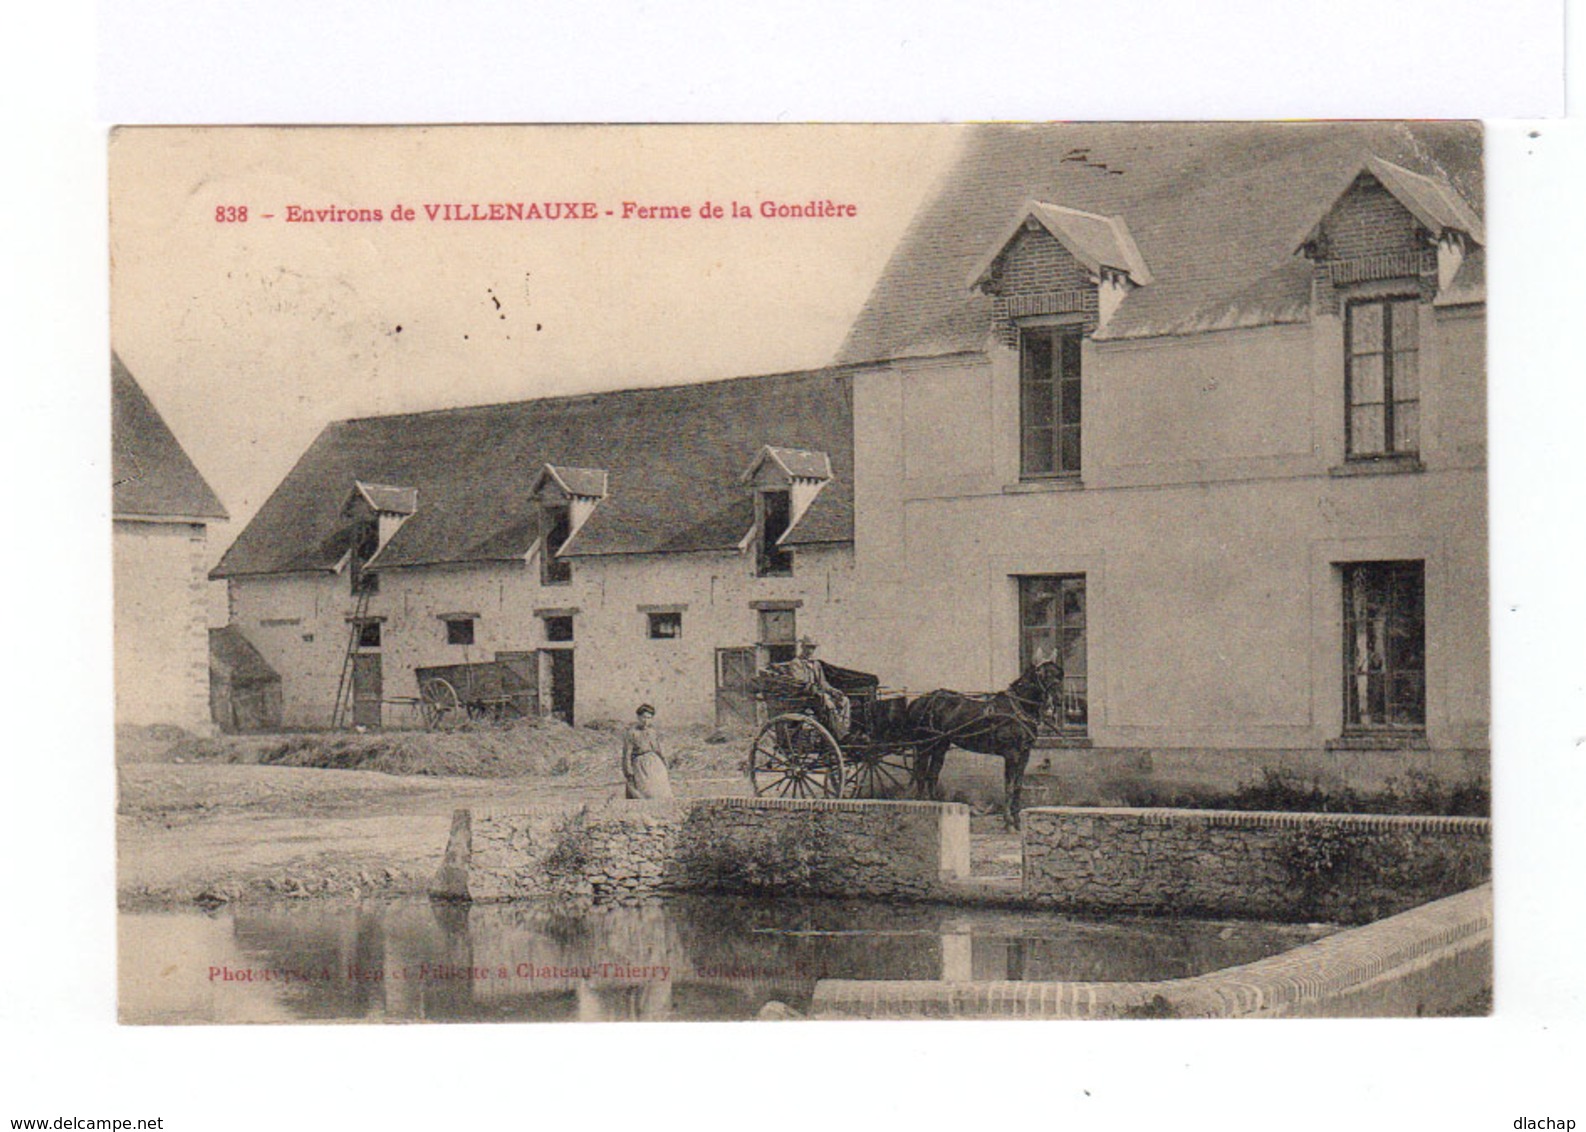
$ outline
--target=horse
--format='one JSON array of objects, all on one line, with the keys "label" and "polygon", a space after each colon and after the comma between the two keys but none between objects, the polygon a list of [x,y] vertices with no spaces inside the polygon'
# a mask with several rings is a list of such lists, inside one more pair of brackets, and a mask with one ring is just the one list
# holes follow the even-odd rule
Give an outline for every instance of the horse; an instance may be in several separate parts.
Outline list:
[{"label": "horse", "polygon": [[1062,702],[1063,670],[1057,660],[1044,660],[1031,665],[1002,692],[974,695],[939,688],[910,702],[907,711],[908,730],[916,746],[914,784],[917,798],[940,799],[939,779],[949,747],[1000,756],[1004,761],[1005,795],[1005,822],[1016,828],[1021,803],[1024,772],[1042,720],[1051,718]]}]

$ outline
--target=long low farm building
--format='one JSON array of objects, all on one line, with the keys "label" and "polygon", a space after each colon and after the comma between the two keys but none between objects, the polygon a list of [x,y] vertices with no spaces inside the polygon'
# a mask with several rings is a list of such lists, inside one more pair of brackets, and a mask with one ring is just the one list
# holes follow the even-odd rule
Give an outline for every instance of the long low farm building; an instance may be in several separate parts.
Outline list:
[{"label": "long low farm building", "polygon": [[240,535],[211,575],[228,581],[231,624],[281,677],[282,723],[290,727],[328,727],[346,684],[349,722],[371,727],[411,721],[419,668],[500,661],[539,711],[581,723],[630,717],[637,703],[652,702],[670,724],[752,721],[755,707],[747,683],[757,664],[790,656],[800,635],[818,636],[833,657],[844,655],[853,572],[851,382],[841,371],[818,371],[341,421],[328,425]]}]

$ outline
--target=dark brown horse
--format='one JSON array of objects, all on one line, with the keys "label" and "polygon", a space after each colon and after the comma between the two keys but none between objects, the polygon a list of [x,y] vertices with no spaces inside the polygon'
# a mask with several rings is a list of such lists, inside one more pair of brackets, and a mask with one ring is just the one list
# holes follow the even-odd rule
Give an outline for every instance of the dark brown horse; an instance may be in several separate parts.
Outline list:
[{"label": "dark brown horse", "polygon": [[1005,821],[1015,827],[1021,805],[1023,777],[1041,722],[1051,716],[1062,702],[1063,672],[1060,663],[1049,659],[1030,666],[1003,692],[975,695],[946,690],[935,690],[909,703],[907,719],[916,747],[914,786],[918,797],[933,799],[940,798],[939,779],[949,747],[1000,756],[1004,761],[1005,789]]}]

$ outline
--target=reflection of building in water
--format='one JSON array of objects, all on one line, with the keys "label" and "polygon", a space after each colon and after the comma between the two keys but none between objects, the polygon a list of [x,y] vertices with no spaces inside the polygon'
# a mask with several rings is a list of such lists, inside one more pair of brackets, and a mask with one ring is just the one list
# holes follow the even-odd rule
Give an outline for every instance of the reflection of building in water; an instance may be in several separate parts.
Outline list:
[{"label": "reflection of building in water", "polygon": [[1262,958],[1311,937],[1305,929],[1266,925],[1142,920],[1113,924],[1056,915],[828,901],[798,902],[694,897],[635,905],[553,906],[541,904],[466,905],[408,902],[368,904],[352,910],[301,904],[237,912],[231,934],[236,964],[332,974],[330,978],[215,991],[209,1009],[228,1007],[244,995],[269,995],[267,1007],[222,1016],[232,1022],[262,1018],[464,1021],[739,1019],[753,1017],[772,999],[805,1011],[819,979],[986,981],[990,980],[1144,981],[1189,976]]}]

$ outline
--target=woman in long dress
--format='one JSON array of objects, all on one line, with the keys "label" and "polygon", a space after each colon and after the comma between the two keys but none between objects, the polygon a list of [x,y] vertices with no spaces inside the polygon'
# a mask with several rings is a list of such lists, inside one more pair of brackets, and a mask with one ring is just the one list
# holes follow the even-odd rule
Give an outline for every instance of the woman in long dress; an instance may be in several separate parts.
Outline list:
[{"label": "woman in long dress", "polygon": [[624,735],[622,753],[622,768],[626,784],[626,797],[630,799],[671,800],[673,796],[659,733],[653,726],[654,706],[642,703],[637,710],[636,721]]}]

